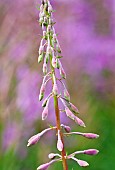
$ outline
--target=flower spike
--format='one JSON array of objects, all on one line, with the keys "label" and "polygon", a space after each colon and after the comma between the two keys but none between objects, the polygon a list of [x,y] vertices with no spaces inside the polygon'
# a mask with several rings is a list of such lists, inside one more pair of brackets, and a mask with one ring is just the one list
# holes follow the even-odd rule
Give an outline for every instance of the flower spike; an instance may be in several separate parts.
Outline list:
[{"label": "flower spike", "polygon": [[[75,134],[76,135],[80,135],[86,138],[91,139],[95,139],[99,137],[99,135],[92,133],[73,132],[71,131],[71,127],[68,125],[61,124],[61,121],[60,116],[61,112],[59,111],[65,112],[67,116],[80,126],[85,127],[85,123],[78,117],[76,116],[79,112],[78,108],[70,101],[70,95],[67,89],[65,84],[66,74],[63,67],[61,62],[62,56],[62,52],[59,41],[58,40],[58,36],[56,33],[54,26],[55,22],[53,16],[53,9],[50,0],[41,0],[40,10],[39,17],[39,23],[42,29],[42,38],[40,44],[40,46],[38,52],[38,63],[42,62],[43,60],[43,65],[42,69],[43,73],[43,79],[39,95],[39,101],[41,101],[44,97],[46,89],[46,84],[51,80],[52,84],[51,86],[52,88],[49,95],[46,97],[42,104],[43,109],[42,116],[42,120],[46,119],[48,115],[48,110],[50,98],[53,97],[54,99],[54,106],[56,121],[56,126],[48,128],[30,138],[27,145],[28,147],[37,144],[42,136],[46,133],[51,130],[55,130],[55,135],[57,135],[57,149],[60,153],[61,154],[55,153],[50,153],[47,158],[51,159],[51,161],[47,163],[41,165],[36,169],[39,170],[46,170],[55,162],[62,162],[64,170],[68,170],[67,159],[72,159],[77,162],[79,166],[84,167],[90,166],[89,165],[86,161],[75,158],[75,155],[81,154],[92,155],[97,155],[99,151],[95,149],[88,149],[80,151],[77,151],[69,155],[66,155],[65,145],[64,138],[66,136]],[[60,99],[63,105],[64,105],[64,110],[59,107],[59,101]],[[60,81],[62,85],[62,88],[58,87],[58,85],[57,81]],[[56,76],[59,75],[59,78]]]}]

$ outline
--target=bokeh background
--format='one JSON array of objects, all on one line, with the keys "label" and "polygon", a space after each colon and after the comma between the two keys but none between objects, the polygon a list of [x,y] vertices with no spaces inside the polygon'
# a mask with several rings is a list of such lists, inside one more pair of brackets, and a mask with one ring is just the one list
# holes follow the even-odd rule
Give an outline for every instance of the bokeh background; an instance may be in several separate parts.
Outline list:
[{"label": "bokeh background", "polygon": [[[62,122],[69,122],[75,131],[90,132],[94,132],[100,134],[100,138],[95,140],[90,140],[75,136],[66,138],[65,146],[68,153],[75,151],[90,148],[96,148],[100,150],[100,153],[94,157],[81,155],[77,157],[83,159],[90,163],[88,170],[115,170],[115,0],[50,0],[56,12],[54,12],[54,18],[56,22],[55,28],[58,35],[59,41],[63,51],[63,57],[62,62],[67,74],[66,84],[71,96],[71,100],[79,109],[81,113],[80,116],[85,122],[87,127],[84,129],[80,128],[67,118],[62,118]],[[51,152],[56,152],[56,138],[54,134],[48,134],[43,137],[37,145],[30,148],[26,147],[28,138],[47,127],[50,124],[55,125],[55,118],[51,115],[55,112],[50,112],[50,118],[44,122],[41,121],[41,113],[42,111],[41,104],[38,100],[39,89],[42,81],[42,65],[37,63],[38,51],[40,41],[42,32],[38,22],[38,12],[37,7],[39,6],[40,0],[36,1],[26,0],[0,0],[0,170],[35,170],[39,164],[44,163],[48,161],[47,155]],[[68,161],[69,169],[76,169],[81,170],[82,168],[78,166],[76,162]],[[58,170],[63,168],[60,162],[48,168],[52,170],[54,169]]]}]

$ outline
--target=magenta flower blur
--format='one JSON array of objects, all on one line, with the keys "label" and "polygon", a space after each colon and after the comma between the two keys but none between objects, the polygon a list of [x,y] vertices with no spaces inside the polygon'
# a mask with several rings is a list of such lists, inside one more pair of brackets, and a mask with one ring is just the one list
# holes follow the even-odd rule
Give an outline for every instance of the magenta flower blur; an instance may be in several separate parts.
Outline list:
[{"label": "magenta flower blur", "polygon": [[[55,22],[52,15],[53,13],[53,9],[50,0],[41,0],[41,4],[40,8],[39,19],[40,26],[42,27],[43,34],[38,53],[39,54],[38,59],[38,63],[42,62],[43,60],[43,68],[42,70],[44,75],[39,95],[39,100],[42,101],[45,95],[47,88],[47,83],[50,82],[52,88],[48,95],[44,100],[42,104],[43,109],[42,116],[42,120],[44,120],[48,117],[49,113],[48,114],[49,110],[48,111],[49,106],[50,98],[54,98],[54,105],[56,121],[56,126],[54,127],[52,126],[33,136],[28,140],[28,142],[27,146],[30,146],[38,143],[38,142],[41,138],[46,132],[54,130],[56,134],[57,140],[57,149],[60,153],[61,154],[55,153],[50,153],[47,158],[51,159],[51,161],[47,163],[41,165],[36,169],[39,170],[44,170],[48,169],[51,164],[55,162],[62,162],[64,170],[68,170],[67,160],[71,159],[77,162],[78,166],[85,167],[89,166],[88,162],[76,158],[75,156],[79,154],[94,155],[96,155],[99,151],[95,149],[90,149],[81,151],[77,151],[70,154],[67,154],[65,149],[64,140],[66,136],[77,135],[79,135],[85,137],[89,139],[94,139],[99,137],[99,135],[92,133],[72,132],[70,126],[62,124],[61,125],[60,114],[64,113],[66,116],[74,121],[78,125],[82,127],[86,127],[84,121],[76,115],[80,114],[78,109],[74,104],[70,102],[70,95],[68,91],[64,82],[64,79],[66,79],[66,74],[62,65],[61,61],[62,55],[62,51],[55,30],[54,26]],[[60,109],[59,106],[59,100],[63,104],[64,110]],[[62,89],[59,85],[58,87],[58,82],[62,85]],[[58,72],[58,77],[57,75]],[[63,88],[63,93],[62,91]]]}]

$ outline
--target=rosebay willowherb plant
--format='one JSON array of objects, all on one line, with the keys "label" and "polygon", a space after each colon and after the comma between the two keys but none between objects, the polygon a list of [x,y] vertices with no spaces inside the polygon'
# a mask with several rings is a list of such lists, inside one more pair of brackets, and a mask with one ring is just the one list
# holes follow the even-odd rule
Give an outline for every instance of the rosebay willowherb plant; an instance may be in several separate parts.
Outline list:
[{"label": "rosebay willowherb plant", "polygon": [[[44,108],[42,114],[42,120],[46,119],[48,115],[48,112],[49,102],[52,97],[54,98],[54,103],[56,122],[56,126],[54,127],[50,127],[37,134],[33,136],[28,140],[28,144],[27,146],[35,145],[46,132],[54,130],[56,132],[57,138],[57,148],[60,153],[50,153],[48,156],[50,160],[49,162],[41,165],[36,169],[39,170],[46,170],[52,164],[59,161],[62,162],[64,170],[68,170],[67,160],[71,159],[77,162],[79,166],[84,167],[88,166],[89,165],[86,161],[78,159],[75,156],[79,154],[96,155],[99,151],[95,149],[89,149],[81,151],[76,151],[72,153],[67,155],[65,150],[64,143],[64,137],[70,135],[80,135],[86,138],[90,139],[94,139],[99,137],[99,135],[91,133],[72,132],[70,127],[67,125],[61,124],[60,117],[60,113],[63,112],[71,119],[80,126],[85,127],[85,126],[84,122],[76,115],[80,112],[79,111],[70,101],[70,96],[68,91],[65,85],[63,80],[66,79],[66,74],[63,68],[61,63],[60,58],[62,58],[61,53],[61,49],[57,38],[57,34],[55,32],[54,25],[55,23],[52,16],[53,10],[49,0],[41,0],[40,12],[39,17],[39,22],[42,28],[43,32],[42,40],[41,41],[39,51],[38,63],[42,62],[43,60],[43,70],[44,76],[41,87],[39,97],[40,102],[44,97],[44,95],[46,88],[47,83],[50,81],[52,82],[52,88],[51,92],[45,99],[42,104],[43,108]],[[63,93],[62,91],[58,89],[58,83],[57,85],[58,80],[62,85],[63,89]],[[60,100],[64,106],[64,110],[60,109],[59,106],[58,101]],[[58,71],[59,73],[57,77],[57,75]]]}]

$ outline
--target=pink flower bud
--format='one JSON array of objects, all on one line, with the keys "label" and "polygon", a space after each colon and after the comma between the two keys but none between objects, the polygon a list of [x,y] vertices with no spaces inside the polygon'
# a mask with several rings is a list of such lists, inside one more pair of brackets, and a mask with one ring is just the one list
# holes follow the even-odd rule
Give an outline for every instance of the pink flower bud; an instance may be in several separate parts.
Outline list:
[{"label": "pink flower bud", "polygon": [[47,118],[48,114],[48,102],[42,113],[42,120],[45,120]]},{"label": "pink flower bud", "polygon": [[84,150],[84,154],[91,155],[95,155],[99,153],[99,151],[95,149],[87,149],[89,150]]},{"label": "pink flower bud", "polygon": [[43,59],[43,52],[40,56],[39,54],[38,61],[39,64]]},{"label": "pink flower bud", "polygon": [[39,55],[41,55],[42,54],[44,50],[44,46],[40,46],[39,51]]},{"label": "pink flower bud", "polygon": [[60,65],[58,59],[56,57],[56,68],[59,69],[60,67]]},{"label": "pink flower bud", "polygon": [[90,165],[85,161],[77,159],[77,163],[82,167],[86,167]]},{"label": "pink flower bud", "polygon": [[48,13],[51,13],[53,10],[51,4],[48,8]]},{"label": "pink flower bud", "polygon": [[56,34],[53,34],[53,39],[54,43],[57,43],[57,38]]},{"label": "pink flower bud", "polygon": [[42,106],[42,107],[46,107],[46,106],[48,99],[47,98],[43,101]]},{"label": "pink flower bud", "polygon": [[64,67],[60,67],[60,74],[62,78],[66,79],[66,74],[63,68]]},{"label": "pink flower bud", "polygon": [[70,104],[71,110],[75,113],[79,113],[79,112],[78,108],[71,103]]},{"label": "pink flower bud", "polygon": [[45,84],[42,84],[40,91],[39,97],[39,101],[41,101],[43,99],[45,90]]},{"label": "pink flower bud", "polygon": [[57,48],[58,53],[61,53],[61,48],[57,40],[56,50]]},{"label": "pink flower bud", "polygon": [[63,150],[63,144],[61,139],[60,130],[58,130],[58,135],[57,148],[60,152]]},{"label": "pink flower bud", "polygon": [[71,130],[72,129],[68,126],[64,125],[64,128],[67,133],[69,133]]},{"label": "pink flower bud", "polygon": [[75,119],[75,115],[70,111],[68,107],[65,107],[65,111],[67,116],[71,118],[73,121]]},{"label": "pink flower bud", "polygon": [[40,135],[38,134],[33,136],[28,140],[28,144],[27,145],[28,147],[35,144],[39,141],[40,137]]},{"label": "pink flower bud", "polygon": [[54,159],[57,155],[58,154],[50,153],[48,156],[49,159]]},{"label": "pink flower bud", "polygon": [[47,49],[47,53],[50,54],[51,54],[52,51],[50,46],[48,44]]},{"label": "pink flower bud", "polygon": [[45,62],[43,65],[43,72],[45,76],[47,73],[47,64]]},{"label": "pink flower bud", "polygon": [[75,119],[75,121],[79,126],[86,127],[84,122],[79,118],[76,116],[75,117],[74,121]]},{"label": "pink flower bud", "polygon": [[80,160],[74,157],[72,157],[70,158],[74,160],[82,167],[85,167],[90,165],[85,161],[81,160]]},{"label": "pink flower bud", "polygon": [[54,56],[52,59],[52,65],[55,69],[56,67],[56,58]]},{"label": "pink flower bud", "polygon": [[83,136],[90,139],[94,139],[99,137],[99,135],[92,133],[83,133]]},{"label": "pink flower bud", "polygon": [[48,25],[47,30],[47,32],[50,32],[51,30],[51,25]]},{"label": "pink flower bud", "polygon": [[44,29],[43,33],[43,37],[47,36],[46,35],[46,31]]},{"label": "pink flower bud", "polygon": [[70,101],[70,97],[69,93],[65,87],[64,92],[64,96],[66,100]]},{"label": "pink flower bud", "polygon": [[37,169],[38,170],[47,170],[48,168],[54,161],[52,160],[51,162],[44,164],[40,165]]},{"label": "pink flower bud", "polygon": [[44,7],[42,3],[40,7],[40,12],[43,12],[43,9]]},{"label": "pink flower bud", "polygon": [[53,91],[52,89],[54,95],[58,95],[58,88],[56,83],[54,83],[53,87]]}]

